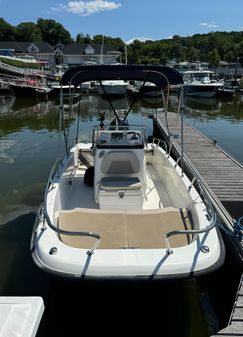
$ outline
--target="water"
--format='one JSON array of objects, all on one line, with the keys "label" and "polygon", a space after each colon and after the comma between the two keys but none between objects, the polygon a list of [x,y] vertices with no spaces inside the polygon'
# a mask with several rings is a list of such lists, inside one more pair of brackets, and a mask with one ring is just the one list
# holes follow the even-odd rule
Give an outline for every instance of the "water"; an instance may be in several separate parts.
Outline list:
[{"label": "water", "polygon": [[[225,264],[221,269],[199,280],[194,280],[139,284],[85,283],[81,285],[75,282],[57,279],[42,272],[34,264],[29,253],[29,243],[37,209],[42,201],[46,182],[57,155],[58,143],[58,102],[51,100],[24,99],[0,96],[0,260],[1,266],[0,295],[23,296],[38,295],[44,297],[46,309],[38,335],[40,337],[61,335],[64,328],[68,326],[69,336],[81,334],[82,328],[89,328],[92,332],[133,334],[144,333],[151,334],[160,330],[162,334],[178,337],[206,337],[209,333],[226,324],[232,307],[239,276],[239,272],[228,250]],[[185,100],[185,118],[209,138],[216,138],[222,147],[243,163],[243,153],[242,149],[243,139],[243,96],[237,96],[232,99],[196,101],[192,99]],[[109,104],[96,96],[85,96],[82,102],[82,114],[80,118],[80,129],[85,137],[91,134],[92,126],[99,123],[97,109],[106,113],[106,117],[111,115]],[[135,106],[129,120],[130,124],[146,124],[148,135],[152,134],[152,119],[148,117],[148,112],[153,113],[156,106],[156,100],[141,100]],[[77,118],[77,107],[75,107],[70,120],[65,120],[71,136],[75,137]],[[126,108],[128,103],[126,98],[112,101],[115,108]],[[170,101],[170,107],[174,109],[177,98],[175,94]],[[223,293],[225,306],[220,305]]]},{"label": "water", "polygon": [[210,139],[215,139],[219,142],[217,144],[243,164],[243,95],[237,95],[230,99],[225,99],[217,100],[216,98],[212,99],[201,99],[199,107],[195,108],[197,101],[192,98],[185,101],[185,110],[186,120],[193,126],[200,131]]}]

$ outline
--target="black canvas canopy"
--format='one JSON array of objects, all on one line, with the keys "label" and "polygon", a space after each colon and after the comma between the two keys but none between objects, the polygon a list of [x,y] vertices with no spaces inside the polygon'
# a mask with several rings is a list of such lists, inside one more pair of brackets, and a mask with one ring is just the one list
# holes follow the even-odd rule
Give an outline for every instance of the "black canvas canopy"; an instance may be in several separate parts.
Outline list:
[{"label": "black canvas canopy", "polygon": [[182,84],[183,82],[182,76],[175,69],[163,66],[135,65],[85,65],[72,68],[66,71],[62,77],[61,82],[62,85],[73,85],[76,87],[87,81],[117,80],[123,80],[127,81],[132,80],[149,82],[153,83],[161,90],[165,89],[169,85],[173,85]]}]

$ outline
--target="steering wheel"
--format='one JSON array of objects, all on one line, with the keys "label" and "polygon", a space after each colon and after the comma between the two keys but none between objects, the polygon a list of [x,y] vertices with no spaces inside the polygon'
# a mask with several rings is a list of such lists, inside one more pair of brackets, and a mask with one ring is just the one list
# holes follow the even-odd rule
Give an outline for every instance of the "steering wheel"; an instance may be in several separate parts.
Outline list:
[{"label": "steering wheel", "polygon": [[141,134],[139,132],[133,131],[131,132],[127,132],[127,138],[128,140],[132,140],[136,141],[141,140]]}]

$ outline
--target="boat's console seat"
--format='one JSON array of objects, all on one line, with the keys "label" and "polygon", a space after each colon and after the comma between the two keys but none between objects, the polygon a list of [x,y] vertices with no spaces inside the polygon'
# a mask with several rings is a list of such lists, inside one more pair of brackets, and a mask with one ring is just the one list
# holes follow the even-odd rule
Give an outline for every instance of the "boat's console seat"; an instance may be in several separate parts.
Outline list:
[{"label": "boat's console seat", "polygon": [[145,174],[144,149],[137,149],[133,151],[132,149],[113,149],[96,149],[95,170],[95,179],[94,183],[95,191],[95,199],[101,209],[142,209],[146,187],[145,180]]},{"label": "boat's console seat", "polygon": [[142,183],[138,177],[105,177],[101,179],[100,184],[100,188],[104,190],[110,191],[123,190],[138,190],[142,188]]}]

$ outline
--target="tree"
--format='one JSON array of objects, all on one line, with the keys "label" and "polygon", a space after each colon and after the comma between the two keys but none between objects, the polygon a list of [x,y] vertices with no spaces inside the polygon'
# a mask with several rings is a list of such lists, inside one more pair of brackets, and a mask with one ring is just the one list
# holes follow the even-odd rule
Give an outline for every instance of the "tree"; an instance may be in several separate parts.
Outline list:
[{"label": "tree", "polygon": [[2,18],[0,18],[0,41],[14,41],[15,39],[15,28],[8,23]]},{"label": "tree", "polygon": [[[148,41],[143,42],[136,40],[127,47],[127,58],[129,63],[165,63],[166,60],[174,58],[178,61],[208,61],[215,65],[221,60],[229,62],[235,62],[236,57],[240,57],[240,60],[243,60],[243,31],[239,32],[211,32],[207,34],[196,34],[192,36],[182,37],[176,35],[169,39],[163,39],[155,41]],[[45,41],[52,45],[56,45],[59,42],[65,45],[69,44],[74,41],[71,37],[70,33],[59,23],[50,19],[48,20],[39,18],[36,25],[31,22],[21,23],[16,27],[12,26],[0,17],[0,41]],[[122,59],[125,60],[125,44],[119,36],[115,38],[99,34],[92,37],[88,34],[79,33],[76,38],[76,42],[81,43],[88,43],[103,44],[112,46],[123,54]]]},{"label": "tree", "polygon": [[217,49],[215,47],[209,54],[209,61],[213,66],[217,66],[219,64],[220,60],[220,56]]},{"label": "tree", "polygon": [[93,42],[99,44],[101,44],[104,40],[104,44],[111,45],[115,47],[116,49],[120,51],[124,51],[124,43],[121,38],[117,37],[118,38],[114,38],[107,36],[100,35],[96,35],[94,36],[93,37]]},{"label": "tree", "polygon": [[85,43],[87,44],[92,42],[92,39],[88,33],[85,37],[84,42]]},{"label": "tree", "polygon": [[70,34],[61,24],[56,22],[55,20],[49,19],[43,19],[39,18],[37,21],[37,26],[41,31],[43,39],[43,41],[47,42],[51,45],[55,45],[59,42],[60,42],[65,45],[69,44],[73,41]]},{"label": "tree", "polygon": [[79,43],[84,43],[84,40],[85,38],[83,33],[78,33],[80,34],[77,34],[76,38],[76,42]]},{"label": "tree", "polygon": [[102,44],[103,39],[103,35],[94,35],[93,38],[93,42],[97,44]]},{"label": "tree", "polygon": [[31,22],[23,22],[25,23],[20,23],[16,28],[16,36],[18,41],[30,41],[28,42],[36,41],[34,42],[42,41],[42,37],[41,30],[37,27],[35,23]]},{"label": "tree", "polygon": [[134,40],[133,43],[130,44],[127,49],[128,53],[128,57],[129,63],[130,63],[134,64],[139,63],[141,52],[142,45],[143,45],[141,41],[137,40]]}]

